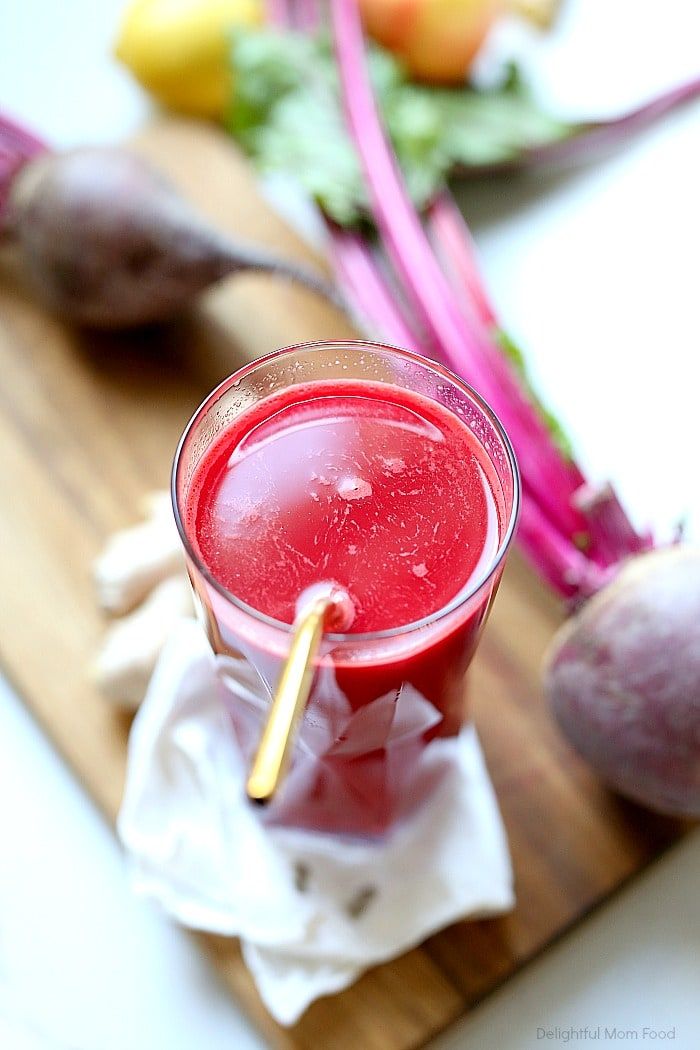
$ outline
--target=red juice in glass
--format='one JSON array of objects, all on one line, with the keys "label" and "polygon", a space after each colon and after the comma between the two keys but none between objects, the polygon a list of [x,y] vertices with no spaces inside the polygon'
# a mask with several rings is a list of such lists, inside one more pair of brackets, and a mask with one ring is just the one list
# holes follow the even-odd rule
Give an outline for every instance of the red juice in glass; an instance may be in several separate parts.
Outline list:
[{"label": "red juice in glass", "polygon": [[493,415],[469,388],[437,365],[401,351],[366,344],[338,343],[290,348],[248,367],[218,388],[194,418],[183,439],[174,474],[175,504],[191,573],[213,647],[221,656],[223,691],[246,761],[254,751],[271,697],[289,648],[290,634],[300,599],[320,583],[339,584],[351,597],[355,618],[345,635],[326,634],[288,779],[266,815],[268,820],[341,833],[379,834],[418,804],[431,785],[430,740],[456,734],[464,721],[464,677],[497,583],[517,509],[517,478],[509,444]]}]

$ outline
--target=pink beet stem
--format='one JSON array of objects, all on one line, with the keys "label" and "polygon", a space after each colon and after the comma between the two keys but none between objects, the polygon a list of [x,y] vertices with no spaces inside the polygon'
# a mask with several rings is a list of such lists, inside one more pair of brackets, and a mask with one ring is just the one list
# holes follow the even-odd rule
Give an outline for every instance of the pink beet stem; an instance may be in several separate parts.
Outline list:
[{"label": "pink beet stem", "polygon": [[467,296],[475,311],[478,319],[487,331],[498,326],[496,315],[481,279],[476,258],[476,250],[467,226],[459,210],[448,192],[443,190],[429,207],[427,218],[429,231],[432,235],[439,252],[443,250],[445,257],[440,261],[452,271],[454,283],[466,290]]},{"label": "pink beet stem", "polygon": [[642,536],[633,528],[613,487],[607,482],[600,485],[584,484],[574,495],[574,503],[583,514],[588,524],[588,531],[592,541],[603,552],[606,564],[613,565],[630,554],[639,553],[652,547],[653,543],[648,535]]},{"label": "pink beet stem", "polygon": [[399,345],[422,353],[421,341],[410,327],[398,305],[386,279],[361,236],[328,223],[331,233],[331,251],[336,272],[341,279],[340,284],[349,291],[361,315],[365,316],[377,333],[379,338],[387,338]]},{"label": "pink beet stem", "polygon": [[534,499],[530,498],[524,483],[521,511],[517,534],[518,543],[538,573],[560,594],[573,600],[584,599],[599,591],[612,577],[615,571],[608,571],[594,563],[558,532],[541,510]]},{"label": "pink beet stem", "polygon": [[452,300],[444,278],[427,244],[417,216],[406,195],[403,183],[379,122],[364,63],[364,52],[359,17],[354,4],[345,0],[333,0],[331,7],[335,29],[341,78],[348,121],[359,152],[379,229],[387,245],[394,264],[411,292],[428,328],[432,331],[453,367],[459,370],[465,347],[474,342],[472,335],[463,331],[462,319]]},{"label": "pink beet stem", "polygon": [[461,292],[466,300],[466,308],[472,316],[472,324],[480,324],[486,338],[481,343],[488,368],[493,374],[501,391],[501,396],[509,399],[512,412],[518,414],[525,427],[532,426],[534,419],[540,432],[539,442],[542,447],[547,446],[551,454],[562,462],[566,470],[570,501],[574,493],[585,481],[580,469],[573,461],[563,457],[546,428],[538,417],[537,410],[523,390],[522,385],[499,345],[494,340],[494,335],[500,328],[495,312],[489,300],[478,270],[473,243],[467,225],[446,189],[438,197],[429,210],[429,228],[444,263],[452,274],[456,292]]}]

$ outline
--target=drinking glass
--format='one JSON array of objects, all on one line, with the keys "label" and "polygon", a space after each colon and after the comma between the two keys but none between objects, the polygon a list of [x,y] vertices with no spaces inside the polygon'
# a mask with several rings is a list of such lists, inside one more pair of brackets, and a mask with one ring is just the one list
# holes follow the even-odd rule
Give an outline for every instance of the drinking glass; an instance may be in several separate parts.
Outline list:
[{"label": "drinking glass", "polygon": [[281,792],[263,812],[264,821],[335,833],[368,836],[381,835],[420,805],[434,787],[438,742],[458,734],[468,716],[464,679],[501,578],[505,557],[515,529],[519,504],[519,476],[511,443],[493,412],[475,391],[443,366],[405,350],[366,342],[345,341],[303,344],[283,349],[246,365],[219,385],[195,412],[182,435],[171,476],[174,511],[198,608],[217,662],[222,698],[229,712],[244,761],[249,764],[257,747],[274,691],[290,649],[294,628],[262,613],[225,588],[201,559],[187,527],[188,494],[199,463],[223,430],[252,405],[292,386],[323,380],[348,380],[385,383],[415,392],[444,406],[472,430],[492,465],[492,484],[500,518],[497,548],[489,564],[442,608],[408,625],[369,633],[325,634],[314,664],[314,680]]}]

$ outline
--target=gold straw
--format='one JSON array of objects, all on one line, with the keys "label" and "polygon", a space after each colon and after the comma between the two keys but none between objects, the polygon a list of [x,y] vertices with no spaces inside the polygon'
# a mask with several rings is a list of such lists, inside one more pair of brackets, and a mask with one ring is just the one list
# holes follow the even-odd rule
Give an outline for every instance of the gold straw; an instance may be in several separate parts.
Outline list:
[{"label": "gold straw", "polygon": [[292,639],[290,651],[279,682],[246,786],[248,798],[260,804],[265,804],[273,797],[285,772],[298,722],[307,703],[315,671],[313,661],[323,634],[325,617],[334,600],[329,596],[322,596],[315,599],[297,621]]}]

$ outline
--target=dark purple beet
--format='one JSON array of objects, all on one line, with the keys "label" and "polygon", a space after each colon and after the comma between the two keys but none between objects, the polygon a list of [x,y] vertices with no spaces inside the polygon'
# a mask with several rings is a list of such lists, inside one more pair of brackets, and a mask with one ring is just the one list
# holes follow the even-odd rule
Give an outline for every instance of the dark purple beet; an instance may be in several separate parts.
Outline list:
[{"label": "dark purple beet", "polygon": [[606,783],[624,795],[666,815],[700,817],[700,549],[676,547],[635,556],[623,568],[616,580],[588,601],[555,637],[546,665],[545,686],[555,715],[570,744],[592,765]]},{"label": "dark purple beet", "polygon": [[5,230],[21,252],[23,266],[36,293],[48,307],[76,323],[105,328],[127,327],[163,320],[178,312],[214,282],[241,271],[261,271],[298,282],[340,305],[340,298],[320,275],[248,244],[225,237],[207,225],[166,181],[136,155],[120,149],[88,148],[62,154],[45,153],[30,160],[14,178],[7,202]]}]

